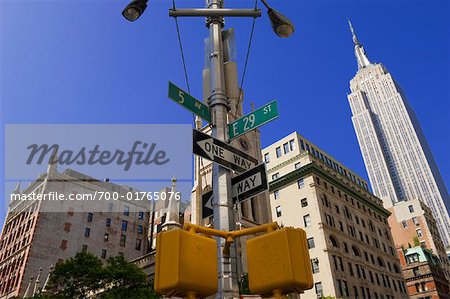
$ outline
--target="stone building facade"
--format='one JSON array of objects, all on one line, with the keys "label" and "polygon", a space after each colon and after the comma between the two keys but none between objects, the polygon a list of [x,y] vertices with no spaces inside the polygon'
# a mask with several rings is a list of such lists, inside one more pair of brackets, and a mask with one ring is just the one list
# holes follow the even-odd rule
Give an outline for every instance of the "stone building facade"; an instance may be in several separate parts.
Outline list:
[{"label": "stone building facade", "polygon": [[383,206],[380,199],[371,194],[365,181],[343,165],[295,132],[262,150],[267,167],[270,190],[271,216],[281,225],[301,228],[306,230],[314,282],[314,288],[301,294],[301,298],[317,298],[323,296],[332,296],[338,298],[364,298],[387,299],[408,298],[398,257],[387,220],[390,214]]},{"label": "stone building facade", "polygon": [[[148,247],[147,243],[149,227],[150,204],[145,201],[131,201],[119,199],[108,201],[88,201],[74,200],[56,201],[20,200],[11,202],[0,239],[0,298],[3,299],[26,295],[31,296],[38,290],[42,288],[49,274],[50,267],[71,257],[83,250],[88,251],[105,261],[110,256],[122,255],[129,260],[134,259],[145,254]],[[58,173],[55,168],[49,167],[49,171],[41,176],[22,191],[16,189],[15,193],[23,195],[32,194],[44,194],[59,193],[68,196],[81,196],[98,192],[109,192],[124,195],[135,190],[131,188],[97,180],[69,169]]]}]

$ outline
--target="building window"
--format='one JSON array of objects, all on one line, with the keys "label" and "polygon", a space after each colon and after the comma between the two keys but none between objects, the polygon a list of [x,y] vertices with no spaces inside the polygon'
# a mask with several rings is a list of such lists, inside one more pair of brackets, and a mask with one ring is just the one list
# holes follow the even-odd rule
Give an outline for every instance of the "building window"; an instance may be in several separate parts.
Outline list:
[{"label": "building window", "polygon": [[279,177],[279,173],[278,172],[272,175],[272,180],[274,180],[278,178]]},{"label": "building window", "polygon": [[299,162],[297,163],[295,163],[294,167],[295,165],[295,169],[299,169],[301,167],[301,163]]},{"label": "building window", "polygon": [[414,225],[419,226],[419,222],[417,218],[418,217],[413,217],[412,220],[414,224]]},{"label": "building window", "polygon": [[86,252],[88,247],[88,245],[84,244],[82,246],[82,252]]},{"label": "building window", "polygon": [[122,234],[120,237],[120,246],[125,246],[126,240],[126,235]]},{"label": "building window", "polygon": [[277,147],[276,150],[276,156],[277,158],[281,157],[282,153],[281,152],[281,147]]},{"label": "building window", "polygon": [[408,208],[410,213],[413,213],[414,211],[413,205],[409,205]]},{"label": "building window", "polygon": [[307,198],[303,198],[302,200],[301,198],[301,207],[307,207],[308,205],[308,203]]},{"label": "building window", "polygon": [[138,219],[143,220],[144,218],[144,212],[143,211],[139,211],[138,215]]},{"label": "building window", "polygon": [[64,231],[69,232],[70,232],[71,223],[65,223],[64,226]]},{"label": "building window", "polygon": [[408,227],[407,222],[406,220],[403,220],[402,223],[403,228],[407,228]]},{"label": "building window", "polygon": [[264,159],[265,163],[269,163],[270,162],[270,158],[269,153],[267,153],[264,155]]},{"label": "building window", "polygon": [[423,234],[421,229],[417,229],[416,232],[417,232],[417,236],[420,238],[423,237]]},{"label": "building window", "polygon": [[67,245],[68,241],[66,240],[61,240],[60,248],[62,249],[66,249],[67,247]]},{"label": "building window", "polygon": [[304,180],[303,179],[299,179],[297,182],[298,188],[300,189],[304,187]]},{"label": "building window", "polygon": [[284,143],[283,146],[284,154],[290,153],[289,152],[289,147],[288,143]]},{"label": "building window", "polygon": [[92,222],[93,218],[93,213],[89,212],[87,216],[87,220],[88,222]]},{"label": "building window", "polygon": [[107,251],[104,249],[103,249],[101,254],[101,258],[104,259],[106,259]]},{"label": "building window", "polygon": [[141,250],[141,239],[136,239],[136,243],[135,248],[137,250]]},{"label": "building window", "polygon": [[343,289],[344,293],[343,295],[347,297],[349,297],[350,296],[348,286],[347,281],[343,280],[342,283],[343,281]]},{"label": "building window", "polygon": [[305,215],[303,218],[304,222],[304,226],[307,227],[311,226],[311,218],[309,214]]},{"label": "building window", "polygon": [[122,220],[122,231],[127,231],[127,228],[128,222],[124,220]]},{"label": "building window", "polygon": [[111,225],[111,218],[107,218],[106,221],[106,227],[110,227]]},{"label": "building window", "polygon": [[311,249],[315,247],[314,238],[312,237],[310,238],[308,238],[307,241],[308,245],[308,249]]},{"label": "building window", "polygon": [[296,148],[295,140],[293,139],[289,141],[289,146],[291,151],[294,151]]},{"label": "building window", "polygon": [[319,262],[318,258],[313,258],[312,260],[311,258],[312,269],[312,273],[318,273],[319,271]]},{"label": "building window", "polygon": [[338,242],[337,241],[335,237],[334,236],[330,236],[329,238],[333,246],[334,247],[339,248]]},{"label": "building window", "polygon": [[129,206],[124,206],[124,210],[123,215],[128,216],[129,216],[130,210]]},{"label": "building window", "polygon": [[334,227],[335,227],[334,217],[326,213],[325,212],[326,223],[331,226]]},{"label": "building window", "polygon": [[143,226],[142,225],[138,225],[138,234],[141,235],[143,234]]},{"label": "building window", "polygon": [[276,213],[277,217],[281,217],[282,213],[281,208],[281,206],[277,206],[276,209]]},{"label": "building window", "polygon": [[109,233],[105,233],[104,236],[104,242],[108,242],[109,240]]},{"label": "building window", "polygon": [[84,236],[87,237],[91,236],[90,235],[90,229],[91,228],[87,227],[86,226]]},{"label": "building window", "polygon": [[321,298],[323,296],[323,292],[322,283],[320,282],[316,283],[315,284],[315,291],[317,295],[317,297]]},{"label": "building window", "polygon": [[279,199],[280,196],[279,191],[280,190],[275,190],[274,193],[274,197],[275,199]]}]

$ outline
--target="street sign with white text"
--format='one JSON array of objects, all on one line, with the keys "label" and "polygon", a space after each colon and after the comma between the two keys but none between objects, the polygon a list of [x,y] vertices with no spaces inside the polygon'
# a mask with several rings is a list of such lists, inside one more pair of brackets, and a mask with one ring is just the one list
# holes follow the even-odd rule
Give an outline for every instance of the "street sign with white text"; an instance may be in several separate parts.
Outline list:
[{"label": "street sign with white text", "polygon": [[202,102],[196,99],[169,81],[169,86],[168,97],[182,106],[193,113],[199,116],[205,120],[211,123],[211,115],[210,108]]},{"label": "street sign with white text", "polygon": [[217,163],[225,167],[240,173],[244,172],[251,169],[257,165],[258,160],[224,142],[214,138],[211,136],[197,130],[193,130],[193,152],[194,154]]},{"label": "street sign with white text", "polygon": [[257,166],[242,174],[231,179],[232,189],[232,196],[234,202],[238,201],[241,202],[244,200],[257,195],[267,190],[268,188],[267,178],[265,165],[266,164],[262,163]]},{"label": "street sign with white text", "polygon": [[249,114],[238,119],[228,125],[228,131],[230,140],[231,139],[235,138],[269,122],[279,117],[278,111],[277,102],[278,101],[274,100]]}]

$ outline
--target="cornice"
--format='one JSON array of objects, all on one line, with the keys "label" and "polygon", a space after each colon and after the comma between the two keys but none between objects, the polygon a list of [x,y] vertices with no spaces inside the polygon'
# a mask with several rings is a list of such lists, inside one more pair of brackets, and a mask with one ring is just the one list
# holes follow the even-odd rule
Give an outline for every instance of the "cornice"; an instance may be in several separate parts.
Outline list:
[{"label": "cornice", "polygon": [[354,190],[342,182],[319,167],[315,161],[311,161],[311,162],[302,167],[291,172],[269,183],[269,189],[271,192],[275,190],[285,186],[307,175],[314,174],[319,176],[325,179],[336,186],[340,189],[370,208],[375,211],[386,217],[389,217],[391,213],[387,210],[382,207],[377,205],[363,196],[355,190]]}]

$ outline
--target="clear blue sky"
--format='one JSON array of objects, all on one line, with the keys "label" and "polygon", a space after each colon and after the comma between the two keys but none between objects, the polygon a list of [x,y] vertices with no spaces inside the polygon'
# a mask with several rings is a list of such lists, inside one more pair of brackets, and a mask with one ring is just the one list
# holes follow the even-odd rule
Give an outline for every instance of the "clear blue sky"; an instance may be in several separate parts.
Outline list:
[{"label": "clear blue sky", "polygon": [[[349,81],[357,70],[347,19],[351,19],[371,61],[382,62],[402,86],[417,114],[447,186],[450,187],[450,132],[449,128],[450,104],[450,6],[448,1],[328,1],[270,0],[271,4],[290,17],[296,24],[296,34],[290,39],[281,40],[272,33],[266,14],[257,21],[245,84],[245,111],[249,110],[251,100],[258,107],[273,99],[279,99],[280,118],[262,128],[262,144],[265,146],[296,130],[362,176],[367,177],[351,121],[351,114],[346,95],[349,91]],[[171,80],[181,87],[185,86],[174,21],[168,17],[169,0],[150,0],[146,13],[135,23],[126,22],[120,14],[127,1],[9,1],[1,0],[1,82],[1,123],[171,123],[191,123],[192,116],[167,98],[167,81]],[[192,92],[195,97],[201,97],[201,71],[203,64],[203,39],[207,34],[203,19],[181,19],[180,22]],[[241,75],[251,24],[250,19],[228,19],[225,25],[236,28],[239,70]],[[228,7],[252,7],[254,1],[224,1]],[[201,7],[205,1],[178,1],[180,7]],[[2,203],[0,210],[0,221],[2,224],[5,211]]]}]

